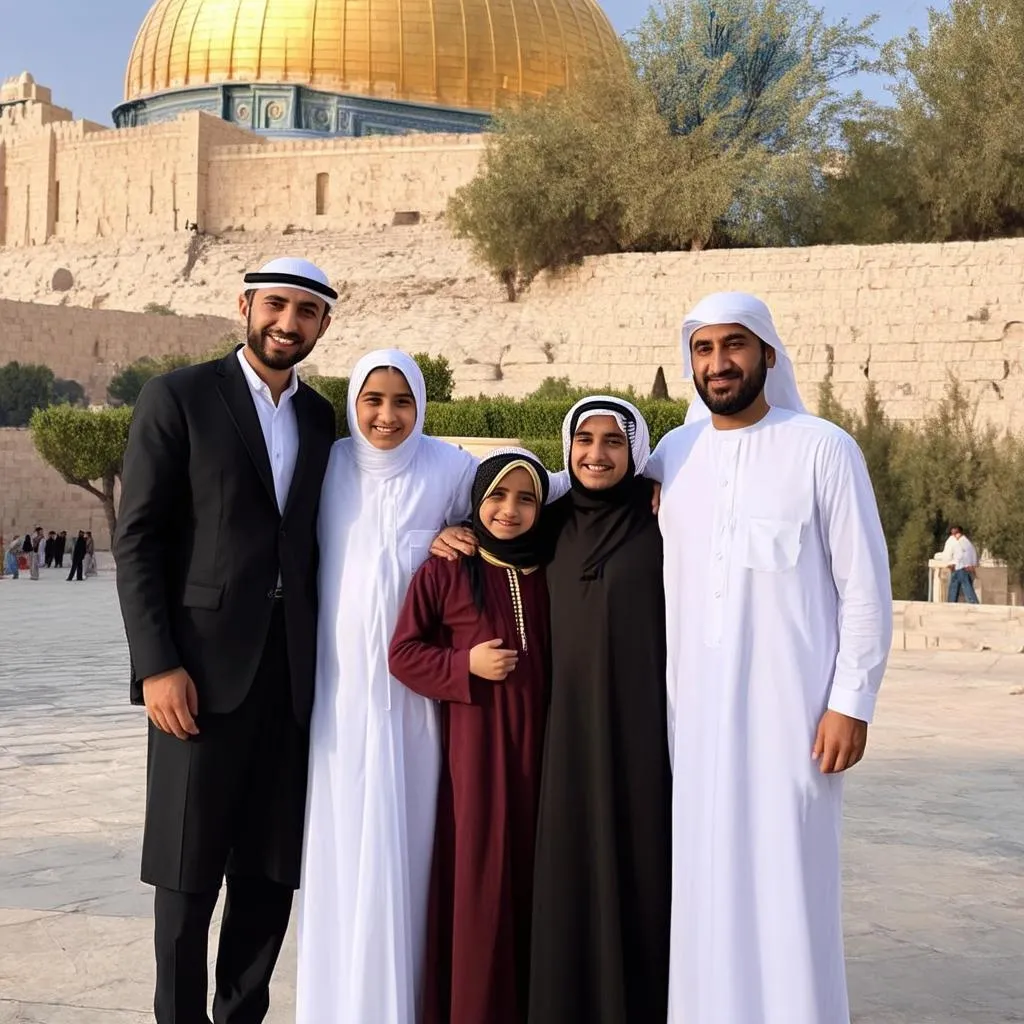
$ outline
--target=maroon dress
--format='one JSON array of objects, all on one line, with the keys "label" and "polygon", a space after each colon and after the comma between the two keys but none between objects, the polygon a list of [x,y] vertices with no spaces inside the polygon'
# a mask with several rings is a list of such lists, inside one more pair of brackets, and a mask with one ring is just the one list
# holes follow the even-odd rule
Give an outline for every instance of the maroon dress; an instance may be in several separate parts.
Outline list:
[{"label": "maroon dress", "polygon": [[[523,1024],[526,1018],[534,852],[550,642],[548,597],[543,569],[526,574],[481,562],[485,612],[477,611],[468,574],[461,564],[431,558],[413,578],[390,647],[391,674],[418,694],[441,701],[443,753],[431,891],[424,1005],[424,1024]],[[469,675],[470,648],[495,638],[520,651],[517,668],[502,682],[492,682]],[[519,586],[522,628],[518,624],[510,573]]]}]

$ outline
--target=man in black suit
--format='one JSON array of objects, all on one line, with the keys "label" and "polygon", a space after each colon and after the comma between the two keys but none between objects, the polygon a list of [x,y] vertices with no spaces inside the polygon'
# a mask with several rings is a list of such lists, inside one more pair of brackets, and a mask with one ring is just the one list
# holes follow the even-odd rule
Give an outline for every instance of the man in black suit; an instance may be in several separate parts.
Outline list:
[{"label": "man in black suit", "polygon": [[122,496],[114,546],[119,597],[132,661],[131,701],[145,704],[150,722],[142,880],[155,886],[156,1020],[159,1024],[207,1023],[207,946],[211,917],[225,874],[227,890],[217,962],[213,1015],[216,1024],[257,1024],[269,1008],[269,985],[299,882],[316,646],[317,516],[321,486],[336,428],[333,407],[297,378],[295,370],[327,328],[336,295],[323,272],[305,260],[280,259],[247,276],[239,310],[246,322],[247,343],[224,359],[183,368],[147,382],[135,407],[124,464]]},{"label": "man in black suit", "polygon": [[67,581],[71,581],[75,578],[78,582],[83,580],[83,566],[87,548],[87,544],[84,532],[80,530],[72,548],[72,562]]}]

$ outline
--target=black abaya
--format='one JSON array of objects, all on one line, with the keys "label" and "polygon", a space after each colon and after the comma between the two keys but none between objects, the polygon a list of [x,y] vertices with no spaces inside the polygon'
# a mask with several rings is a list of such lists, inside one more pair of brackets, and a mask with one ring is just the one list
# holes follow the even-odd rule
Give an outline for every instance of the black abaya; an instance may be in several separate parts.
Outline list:
[{"label": "black abaya", "polygon": [[651,484],[638,478],[628,489],[627,506],[613,508],[575,490],[550,508],[550,521],[557,531],[553,560],[547,571],[552,619],[552,675],[542,775],[535,874],[529,1024],[665,1024],[667,1009],[671,871],[671,779],[667,742],[665,613],[662,574],[662,540],[651,507]]}]

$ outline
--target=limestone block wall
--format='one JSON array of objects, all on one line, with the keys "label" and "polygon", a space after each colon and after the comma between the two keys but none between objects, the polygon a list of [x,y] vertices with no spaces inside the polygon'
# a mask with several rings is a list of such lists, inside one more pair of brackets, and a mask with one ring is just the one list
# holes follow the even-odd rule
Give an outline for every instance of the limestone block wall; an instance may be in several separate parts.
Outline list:
[{"label": "limestone block wall", "polygon": [[449,196],[475,174],[484,146],[482,136],[450,135],[273,142],[203,112],[191,111],[172,121],[138,128],[109,130],[88,122],[41,118],[0,121],[0,247],[33,247],[55,240],[86,243],[99,239],[170,236],[197,222],[203,232],[282,230],[337,230],[391,223],[396,212],[417,211],[425,218],[435,218],[444,211]]},{"label": "limestone block wall", "polygon": [[12,360],[46,364],[59,377],[77,380],[85,389],[89,402],[105,402],[107,385],[118,370],[139,357],[169,354],[200,355],[218,346],[224,337],[240,326],[235,321],[216,317],[181,317],[14,302],[0,299],[0,322],[5,326],[0,335],[0,366]]},{"label": "limestone block wall", "polygon": [[85,242],[93,239],[152,234],[167,234],[184,229],[185,222],[194,220],[198,204],[198,182],[194,158],[196,127],[194,118],[149,127],[143,140],[123,130],[109,130],[59,145],[54,164],[54,183],[59,195],[59,213],[51,233],[55,238]]},{"label": "limestone block wall", "polygon": [[921,650],[984,651],[1024,654],[1024,608],[1017,605],[998,605],[936,604],[895,601],[894,608],[893,650]]},{"label": "limestone block wall", "polygon": [[[224,237],[171,235],[158,239],[120,239],[84,245],[57,243],[26,250],[0,250],[0,293],[26,301],[138,310],[150,302],[164,303],[179,313],[233,315],[243,272],[274,256],[296,253],[320,262],[344,296],[313,360],[321,372],[343,375],[370,348],[392,346],[447,355],[454,368],[460,394],[526,394],[548,376],[566,376],[582,386],[631,385],[648,394],[661,366],[674,394],[685,395],[678,328],[687,309],[706,293],[724,289],[753,290],[770,303],[795,363],[805,402],[815,408],[819,384],[830,375],[840,401],[858,407],[869,380],[874,381],[889,414],[900,420],[917,420],[943,395],[950,373],[965,385],[984,421],[1024,432],[1024,240],[937,245],[822,248],[610,256],[587,260],[581,268],[541,279],[514,305],[463,244],[437,222],[419,226],[346,231],[232,232]],[[59,266],[69,270],[74,282],[67,292],[53,292],[50,281]]]},{"label": "limestone block wall", "polygon": [[435,219],[444,212],[450,194],[474,177],[485,145],[481,136],[452,135],[282,142],[217,147],[211,151],[208,170],[207,206],[201,225],[210,232],[281,230],[331,231],[390,224],[396,212],[417,212],[425,219]]},{"label": "limestone block wall", "polygon": [[46,241],[50,234],[53,221],[53,166],[55,154],[55,137],[52,128],[38,131],[14,144],[8,141],[4,146],[2,197],[3,216],[0,243],[25,246],[40,244]]},{"label": "limestone block wall", "polygon": [[28,429],[1,428],[0,433],[0,532],[6,541],[19,532],[22,536],[38,525],[57,532],[65,530],[71,535],[77,535],[77,530],[91,530],[99,548],[109,548],[109,539],[106,518],[99,501],[80,488],[66,484],[58,473],[40,460]]}]

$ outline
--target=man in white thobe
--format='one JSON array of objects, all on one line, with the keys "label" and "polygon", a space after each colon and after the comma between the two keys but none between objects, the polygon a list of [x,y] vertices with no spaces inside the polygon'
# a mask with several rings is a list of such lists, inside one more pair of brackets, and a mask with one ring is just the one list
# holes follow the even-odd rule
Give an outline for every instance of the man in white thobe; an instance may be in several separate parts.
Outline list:
[{"label": "man in white thobe", "polygon": [[703,300],[683,325],[684,357],[698,393],[684,426],[664,437],[647,472],[663,482],[660,518],[664,536],[668,643],[668,725],[673,767],[673,877],[669,1024],[849,1024],[842,937],[840,850],[843,772],[862,758],[891,641],[892,606],[886,545],[864,459],[852,438],[830,423],[806,413],[797,392],[793,370],[764,303],[752,296],[729,292]]}]

